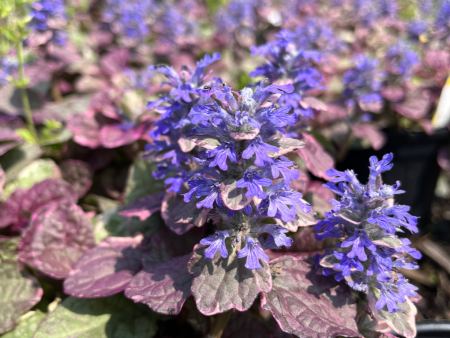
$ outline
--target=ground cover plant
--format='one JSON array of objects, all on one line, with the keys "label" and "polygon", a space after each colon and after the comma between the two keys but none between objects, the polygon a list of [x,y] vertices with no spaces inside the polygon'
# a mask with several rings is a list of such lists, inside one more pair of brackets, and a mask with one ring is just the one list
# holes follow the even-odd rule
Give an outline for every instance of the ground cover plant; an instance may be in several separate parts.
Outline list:
[{"label": "ground cover plant", "polygon": [[[100,0],[0,0],[0,304],[0,337],[395,337],[416,337],[416,324],[426,318],[450,318],[443,294],[448,294],[448,253],[432,236],[442,225],[425,227],[446,218],[449,186],[448,141],[431,160],[442,168],[430,219],[397,199],[415,192],[415,183],[408,174],[399,174],[393,182],[382,178],[397,173],[397,154],[386,151],[380,156],[361,156],[356,152],[369,149],[384,151],[394,135],[428,138],[447,133],[450,121],[448,79],[450,68],[450,1],[300,0],[172,0],[168,1]],[[342,165],[363,163],[369,170],[366,184],[363,173]]]}]

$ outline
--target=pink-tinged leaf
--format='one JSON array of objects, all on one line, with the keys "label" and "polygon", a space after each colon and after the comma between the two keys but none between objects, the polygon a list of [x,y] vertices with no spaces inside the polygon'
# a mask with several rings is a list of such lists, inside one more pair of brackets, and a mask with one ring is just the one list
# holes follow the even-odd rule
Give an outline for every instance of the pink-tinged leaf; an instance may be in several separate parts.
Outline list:
[{"label": "pink-tinged leaf", "polygon": [[188,139],[197,145],[204,148],[209,150],[214,149],[221,145],[221,142],[215,138],[213,138],[207,135],[193,135],[188,137]]},{"label": "pink-tinged leaf", "polygon": [[380,290],[371,287],[368,294],[369,306],[375,319],[379,325],[386,325],[399,335],[406,338],[413,338],[416,336],[415,315],[417,314],[417,310],[415,306],[407,296],[404,303],[397,303],[397,306],[403,310],[393,313],[389,313],[386,308],[386,306],[380,310],[376,310],[375,306],[377,301],[380,296]]},{"label": "pink-tinged leaf", "polygon": [[102,146],[106,148],[116,148],[121,146],[130,144],[138,140],[141,136],[146,128],[146,126],[142,124],[128,130],[122,130],[119,125],[107,125],[101,128],[100,133],[100,137]]},{"label": "pink-tinged leaf", "polygon": [[2,260],[0,263],[0,322],[0,335],[14,328],[19,321],[21,316],[39,302],[43,294],[43,291],[38,282],[28,271],[20,266],[16,261],[10,260]]},{"label": "pink-tinged leaf", "polygon": [[154,311],[158,313],[175,315],[179,314],[184,303],[191,293],[192,276],[186,271],[186,267],[192,255],[190,254],[183,256],[174,258],[166,262],[147,266],[132,279],[125,291],[125,296],[137,302],[143,303],[147,305]]},{"label": "pink-tinged leaf", "polygon": [[105,74],[105,75],[110,77],[114,75],[123,71],[128,64],[129,60],[129,54],[128,50],[124,49],[117,49],[107,54],[101,59],[100,63],[102,70]]},{"label": "pink-tinged leaf", "polygon": [[320,262],[320,266],[327,268],[335,269],[334,266],[334,264],[341,262],[340,261],[338,258],[337,259],[333,253],[322,258]]},{"label": "pink-tinged leaf", "polygon": [[178,141],[180,148],[183,152],[189,152],[197,145],[193,142],[192,142],[188,139],[187,139],[185,135],[181,135]]},{"label": "pink-tinged leaf", "polygon": [[332,157],[323,149],[322,145],[315,140],[313,136],[306,134],[302,134],[305,142],[305,147],[300,149],[296,151],[299,156],[306,162],[306,166],[310,172],[316,176],[324,179],[329,180],[330,178],[326,176],[325,172],[329,169],[334,167],[334,161]]},{"label": "pink-tinged leaf", "polygon": [[314,97],[304,97],[302,102],[301,103],[304,109],[305,108],[310,108],[321,111],[327,111],[327,104],[326,104],[322,101]]},{"label": "pink-tinged leaf", "polygon": [[401,240],[394,236],[390,235],[387,235],[380,238],[372,240],[372,241],[375,245],[382,246],[395,249],[395,248],[399,248],[403,246],[403,244],[401,241]]},{"label": "pink-tinged leaf", "polygon": [[268,97],[261,106],[260,108],[262,109],[268,107],[269,107],[278,101],[281,96],[281,94],[277,93],[279,94],[273,94]]},{"label": "pink-tinged leaf", "polygon": [[441,147],[439,150],[437,160],[438,163],[441,168],[446,171],[450,171],[450,150],[446,147]]},{"label": "pink-tinged leaf", "polygon": [[158,192],[158,193],[142,198],[126,206],[124,210],[120,211],[118,214],[125,217],[138,217],[142,221],[146,220],[149,217],[156,212],[161,210],[161,206],[162,202],[165,192]]},{"label": "pink-tinged leaf", "polygon": [[8,201],[0,202],[0,228],[2,228],[6,227],[15,223],[19,220],[19,208],[17,204],[7,200]]},{"label": "pink-tinged leaf", "polygon": [[337,102],[333,102],[335,103],[327,103],[327,111],[321,111],[316,113],[315,116],[314,120],[321,124],[327,124],[343,119],[347,116],[347,109],[344,105]]},{"label": "pink-tinged leaf", "polygon": [[324,249],[332,245],[333,241],[332,239],[318,240],[315,237],[315,231],[311,226],[306,228],[302,228],[298,229],[298,231],[293,234],[293,238],[294,242],[287,250],[297,252],[316,252]]},{"label": "pink-tinged leaf", "polygon": [[37,61],[25,67],[25,75],[31,80],[27,86],[32,87],[36,85],[40,82],[46,82],[51,80],[52,74],[63,66],[63,62],[58,62],[47,60],[39,57]]},{"label": "pink-tinged leaf", "polygon": [[67,276],[72,267],[85,252],[95,245],[92,224],[90,220],[79,206],[68,202],[56,203],[44,206],[31,215],[31,221],[29,227],[23,232],[19,248],[19,260],[38,270],[55,278],[62,279]]},{"label": "pink-tinged leaf", "polygon": [[360,100],[358,103],[362,110],[366,112],[379,113],[380,113],[382,108],[383,108],[383,104],[382,101],[375,101],[367,102]]},{"label": "pink-tinged leaf", "polygon": [[0,127],[0,142],[13,141],[22,141],[22,138],[14,131],[13,130],[6,127]]},{"label": "pink-tinged leaf", "polygon": [[252,201],[252,198],[246,197],[247,188],[240,188],[236,187],[236,179],[229,178],[221,184],[221,188],[220,186],[222,200],[224,201],[225,206],[232,210],[241,210]]},{"label": "pink-tinged leaf", "polygon": [[162,202],[161,211],[161,215],[167,226],[173,231],[179,235],[181,235],[188,231],[195,226],[200,227],[205,223],[210,209],[206,208],[198,209],[196,205],[196,201],[194,198],[189,202],[184,202],[184,201],[182,196],[173,192],[167,192]]},{"label": "pink-tinged leaf", "polygon": [[91,148],[96,148],[100,146],[100,127],[97,121],[92,117],[88,116],[84,114],[77,114],[69,117],[67,121],[67,126],[74,134],[74,141],[79,144],[86,147]]},{"label": "pink-tinged leaf", "polygon": [[255,319],[248,314],[244,312],[234,312],[231,316],[227,324],[223,333],[222,338],[238,338],[261,337],[259,338],[268,337],[279,337],[273,335],[270,329],[265,325],[256,319]]},{"label": "pink-tinged leaf", "polygon": [[406,95],[405,101],[395,106],[395,110],[402,115],[411,119],[416,120],[423,118],[427,115],[431,106],[431,98],[429,93],[423,90],[418,89],[409,91]]},{"label": "pink-tinged leaf", "polygon": [[[300,227],[304,227],[316,224],[318,219],[317,216],[316,212],[312,209],[308,214],[305,214],[297,205],[297,212],[295,216],[294,220],[293,220],[289,222],[285,222],[279,219],[275,219],[276,223],[282,226],[292,232],[296,232],[299,226]],[[301,200],[306,204],[308,204],[305,200]]]},{"label": "pink-tinged leaf", "polygon": [[304,147],[305,143],[302,141],[297,139],[289,138],[279,138],[281,139],[277,139],[266,142],[276,147],[280,150],[279,151],[275,153],[271,152],[268,152],[269,156],[272,157],[278,157]]},{"label": "pink-tinged leaf", "polygon": [[254,128],[253,130],[246,132],[234,132],[230,133],[230,136],[234,139],[238,141],[245,140],[251,140],[255,138],[259,133],[259,129]]},{"label": "pink-tinged leaf", "polygon": [[81,298],[107,297],[125,290],[134,275],[142,269],[142,259],[144,252],[138,247],[142,241],[143,237],[141,234],[135,237],[110,237],[105,240],[83,254],[80,259],[73,267],[68,276],[64,282],[64,292],[70,295]]},{"label": "pink-tinged leaf", "polygon": [[350,209],[347,209],[343,208],[339,210],[338,213],[343,219],[353,224],[359,224],[362,222],[363,218],[364,217],[360,214]]},{"label": "pink-tinged leaf", "polygon": [[358,320],[358,331],[366,338],[395,338],[397,337],[385,331],[392,331],[386,324],[379,325],[376,320],[372,319],[367,313],[361,313]]},{"label": "pink-tinged leaf", "polygon": [[386,138],[384,134],[372,125],[370,124],[353,124],[351,127],[353,134],[358,138],[363,139],[367,139],[375,150],[378,150],[382,148],[386,142]]},{"label": "pink-tinged leaf", "polygon": [[308,183],[305,193],[312,193],[312,206],[316,212],[323,216],[325,212],[326,212],[332,209],[332,204],[328,201],[336,197],[333,192],[323,186],[323,183],[319,181],[312,181]]},{"label": "pink-tinged leaf", "polygon": [[41,207],[51,203],[60,203],[65,201],[73,203],[77,202],[78,198],[77,194],[71,185],[67,182],[63,180],[48,179],[36,184],[25,193],[21,193],[20,209],[25,212],[30,214],[36,211]]},{"label": "pink-tinged leaf", "polygon": [[249,310],[260,291],[269,292],[272,286],[272,281],[270,273],[269,266],[265,261],[259,260],[264,268],[257,270],[251,270],[245,267],[246,258],[238,258],[236,254],[236,248],[228,247],[228,257],[223,259],[218,251],[213,259],[205,259],[204,254],[205,246],[197,245],[194,249],[193,255],[187,266],[187,270],[193,277],[192,287],[191,290],[197,305],[198,310],[205,315],[210,315],[225,312],[231,309],[236,309],[239,311]]},{"label": "pink-tinged leaf", "polygon": [[344,284],[339,284],[331,278],[313,272],[308,264],[299,259],[287,256],[276,259],[269,264],[274,272],[272,290],[268,293],[262,293],[261,307],[270,311],[283,331],[300,337],[319,338],[327,338],[340,336],[357,337],[362,337],[358,332],[355,319],[356,315],[356,305],[348,287]]},{"label": "pink-tinged leaf", "polygon": [[144,266],[165,262],[175,257],[192,253],[194,246],[199,243],[202,238],[206,237],[205,235],[204,228],[195,228],[186,233],[181,236],[166,228],[163,228],[152,236],[145,238],[142,246],[145,252],[144,259]]},{"label": "pink-tinged leaf", "polygon": [[70,183],[76,192],[79,198],[83,197],[89,190],[92,185],[93,173],[91,168],[88,163],[78,160],[69,160],[62,162],[59,166],[61,170],[62,176],[64,180]]},{"label": "pink-tinged leaf", "polygon": [[405,97],[405,89],[401,87],[392,86],[388,86],[381,89],[381,93],[385,99],[386,98],[389,101],[394,102],[398,102],[402,101]]},{"label": "pink-tinged leaf", "polygon": [[[89,108],[88,113],[92,114],[99,113],[104,117],[115,120],[118,124],[121,120],[121,118],[117,112],[117,110],[112,100],[110,95],[107,90],[101,91],[97,91],[93,96]],[[108,120],[104,122],[111,123]]]}]

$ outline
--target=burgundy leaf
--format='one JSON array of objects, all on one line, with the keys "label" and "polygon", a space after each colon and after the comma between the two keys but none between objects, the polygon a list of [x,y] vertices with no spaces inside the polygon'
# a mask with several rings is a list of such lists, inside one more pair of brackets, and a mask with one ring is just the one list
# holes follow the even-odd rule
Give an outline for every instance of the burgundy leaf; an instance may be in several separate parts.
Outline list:
[{"label": "burgundy leaf", "polygon": [[382,326],[386,325],[399,335],[406,338],[413,338],[416,336],[415,315],[417,314],[417,310],[415,306],[407,296],[404,303],[397,303],[397,306],[403,310],[393,313],[389,313],[386,308],[386,306],[380,310],[375,310],[376,303],[380,295],[380,290],[372,288],[368,294],[369,306],[378,324]]},{"label": "burgundy leaf", "polygon": [[134,142],[140,138],[146,128],[146,124],[141,124],[132,129],[126,130],[121,129],[119,125],[107,125],[101,128],[100,133],[100,138],[102,146],[106,148],[116,148],[121,146],[130,144]]},{"label": "burgundy leaf", "polygon": [[246,197],[247,188],[240,188],[236,187],[236,179],[230,178],[222,183],[220,187],[221,192],[221,196],[224,202],[225,206],[232,210],[241,210],[252,201],[252,198]]},{"label": "burgundy leaf", "polygon": [[20,209],[24,212],[31,214],[41,207],[51,203],[59,203],[65,201],[76,203],[78,199],[77,193],[69,183],[63,180],[48,179],[36,184],[25,193],[21,193]]},{"label": "burgundy leaf", "polygon": [[135,237],[110,237],[100,243],[95,247],[84,253],[80,260],[75,264],[64,282],[64,287],[65,293],[76,297],[85,298],[106,297],[115,294],[124,290],[127,286],[135,274],[141,270],[142,264],[143,251],[138,247],[142,241],[144,236],[140,235]]},{"label": "burgundy leaf", "polygon": [[60,167],[63,179],[71,184],[75,191],[76,191],[79,198],[83,197],[89,190],[92,185],[93,173],[88,163],[78,160],[68,160],[63,162],[58,166]]},{"label": "burgundy leaf", "polygon": [[314,138],[313,136],[304,133],[302,134],[306,144],[304,148],[297,150],[297,154],[306,162],[306,166],[315,176],[323,178],[329,180],[330,178],[326,176],[325,172],[329,169],[334,167],[334,161],[333,159]]},{"label": "burgundy leaf", "polygon": [[261,307],[270,311],[283,331],[300,337],[319,338],[326,338],[342,336],[357,337],[362,337],[358,332],[355,319],[356,315],[356,305],[348,287],[344,284],[339,284],[333,279],[313,272],[308,264],[294,257],[285,256],[272,261],[270,265],[273,274],[273,286],[270,292],[262,292]]},{"label": "burgundy leaf", "polygon": [[82,255],[86,251],[95,245],[91,221],[84,213],[82,209],[78,206],[69,202],[65,201],[59,203],[55,203],[44,206],[35,212],[31,217],[30,226],[23,232],[19,248],[19,259],[23,262],[55,278],[60,279],[65,278],[68,274],[72,267]]},{"label": "burgundy leaf", "polygon": [[268,143],[275,146],[279,149],[279,151],[275,153],[271,152],[268,152],[269,156],[272,157],[278,157],[296,150],[305,147],[305,143],[302,141],[297,139],[289,138],[282,138],[274,140],[266,142]]},{"label": "burgundy leaf", "polygon": [[195,226],[200,227],[206,222],[206,218],[210,210],[207,208],[197,209],[195,199],[192,199],[191,202],[184,202],[183,197],[180,195],[173,192],[167,192],[164,197],[161,209],[161,215],[169,228],[180,236]]},{"label": "burgundy leaf", "polygon": [[79,144],[93,149],[99,147],[101,142],[100,137],[100,127],[98,123],[94,118],[89,116],[86,114],[77,114],[69,117],[67,121],[67,126],[74,134],[74,141]]},{"label": "burgundy leaf", "polygon": [[194,253],[187,267],[188,272],[194,277],[191,290],[196,302],[198,310],[205,315],[211,315],[224,312],[234,308],[240,311],[244,311],[250,308],[260,291],[269,292],[272,286],[272,281],[268,265],[265,261],[259,260],[264,268],[257,270],[251,270],[244,266],[246,262],[246,258],[237,258],[236,249],[228,247],[229,256],[223,259],[218,251],[213,259],[205,259],[204,254],[205,246],[197,245],[194,249]]},{"label": "burgundy leaf", "polygon": [[21,316],[39,302],[43,294],[43,291],[38,282],[26,269],[22,268],[17,262],[10,260],[2,260],[0,263],[0,322],[0,335],[14,328],[17,324]]},{"label": "burgundy leaf", "polygon": [[328,246],[332,245],[333,241],[332,239],[316,240],[314,230],[311,226],[306,228],[301,228],[293,234],[293,238],[294,242],[288,249],[289,251],[304,252],[315,252],[323,250]]},{"label": "burgundy leaf", "polygon": [[19,218],[19,208],[17,204],[7,200],[8,201],[0,202],[0,228],[3,228],[18,222]]},{"label": "burgundy leaf", "polygon": [[367,139],[375,150],[378,150],[382,148],[386,142],[386,136],[374,126],[370,124],[353,124],[351,127],[353,134],[358,138],[363,139]]},{"label": "burgundy leaf", "polygon": [[126,206],[124,210],[120,211],[118,214],[125,217],[138,217],[142,221],[146,220],[149,217],[156,212],[161,210],[162,199],[163,199],[165,192],[158,192],[158,193],[142,198]]},{"label": "burgundy leaf", "polygon": [[186,266],[192,255],[189,254],[184,256],[174,258],[166,262],[147,266],[132,279],[125,291],[125,295],[136,302],[144,303],[150,307],[153,311],[164,314],[171,314],[175,315],[179,314],[184,303],[191,294],[192,277],[186,270]]},{"label": "burgundy leaf", "polygon": [[323,186],[322,182],[318,181],[312,181],[308,183],[306,191],[308,193],[312,193],[312,204],[316,212],[322,215],[326,212],[332,209],[332,204],[328,200],[335,198],[335,194]]}]

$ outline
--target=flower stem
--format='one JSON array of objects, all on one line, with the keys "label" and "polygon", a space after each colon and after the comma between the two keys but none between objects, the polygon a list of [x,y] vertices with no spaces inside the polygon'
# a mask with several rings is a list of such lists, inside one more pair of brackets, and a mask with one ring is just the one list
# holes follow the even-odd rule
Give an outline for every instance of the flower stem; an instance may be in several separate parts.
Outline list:
[{"label": "flower stem", "polygon": [[232,311],[228,311],[223,313],[215,315],[213,318],[213,322],[209,333],[206,337],[207,338],[219,338],[221,337],[226,326],[230,318]]},{"label": "flower stem", "polygon": [[25,114],[25,118],[28,130],[31,134],[36,142],[38,142],[38,138],[36,130],[34,124],[30,107],[29,99],[26,90],[25,85],[24,66],[23,47],[23,43],[21,40],[17,45],[17,53],[19,68],[19,77],[21,97]]}]

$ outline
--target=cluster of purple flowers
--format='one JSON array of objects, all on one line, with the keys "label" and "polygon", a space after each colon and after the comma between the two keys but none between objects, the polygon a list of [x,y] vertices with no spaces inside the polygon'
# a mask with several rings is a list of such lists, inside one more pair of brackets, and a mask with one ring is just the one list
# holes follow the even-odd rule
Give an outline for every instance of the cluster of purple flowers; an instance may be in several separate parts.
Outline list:
[{"label": "cluster of purple flowers", "polygon": [[149,31],[149,24],[148,19],[155,10],[155,4],[153,0],[134,1],[112,0],[107,0],[104,13],[103,13],[105,21],[111,23],[113,31],[124,34],[127,37],[134,40],[144,40]]},{"label": "cluster of purple flowers", "polygon": [[[262,81],[256,89],[246,88],[237,93],[219,79],[214,79],[202,88],[203,69],[221,56],[215,53],[199,62],[196,70],[191,73],[187,72],[181,77],[168,67],[159,67],[154,70],[165,74],[173,88],[169,96],[163,96],[160,100],[149,103],[149,107],[159,107],[164,114],[150,135],[156,140],[148,148],[147,158],[162,159],[155,174],[159,178],[165,177],[171,170],[178,173],[174,176],[166,179],[165,183],[173,185],[168,190],[181,193],[185,182],[190,190],[184,194],[184,201],[199,209],[204,209],[220,228],[215,234],[202,240],[201,244],[210,246],[205,250],[205,258],[213,258],[218,250],[222,257],[228,257],[227,239],[232,246],[243,249],[237,251],[238,257],[247,257],[246,267],[250,269],[262,269],[259,259],[269,261],[263,249],[279,248],[283,245],[290,246],[293,241],[286,236],[288,224],[294,227],[303,214],[311,212],[311,207],[302,198],[302,194],[289,188],[290,181],[299,178],[299,172],[291,161],[284,155],[304,145],[301,141],[284,137],[286,127],[295,123],[297,119],[296,115],[290,113],[292,106],[275,106],[274,98],[294,91],[293,85],[267,85]],[[181,146],[186,138],[203,148],[194,158],[188,154],[192,147]],[[163,107],[162,103],[170,104]]]},{"label": "cluster of purple flowers", "polygon": [[324,232],[315,235],[320,240],[329,237],[338,238],[340,243],[337,244],[338,251],[329,251],[323,255],[316,256],[316,261],[323,269],[324,275],[335,274],[335,279],[339,281],[343,279],[355,290],[374,294],[378,289],[381,294],[376,304],[376,309],[380,310],[386,305],[389,312],[393,313],[401,310],[396,304],[405,302],[405,297],[415,296],[417,288],[410,284],[406,278],[400,273],[398,269],[418,269],[417,263],[408,261],[406,253],[416,259],[421,259],[421,254],[415,249],[410,247],[411,242],[407,239],[396,237],[396,232],[403,232],[402,226],[415,234],[417,230],[417,217],[411,216],[408,212],[410,207],[393,203],[394,195],[405,192],[399,189],[400,181],[391,186],[383,184],[381,178],[381,173],[391,169],[393,154],[387,154],[379,162],[375,156],[370,157],[370,173],[367,185],[361,185],[353,171],[349,170],[342,172],[332,169],[328,170],[327,175],[335,178],[323,185],[340,196],[340,200],[331,200],[334,208],[326,214],[326,218],[315,225],[315,230]]},{"label": "cluster of purple flowers", "polygon": [[450,38],[450,0],[440,0],[436,15],[436,20],[435,24],[438,31],[438,33],[442,38],[446,39]]},{"label": "cluster of purple flowers", "polygon": [[267,63],[250,73],[250,76],[254,77],[262,75],[268,78],[272,83],[276,83],[277,80],[288,79],[293,82],[293,91],[282,95],[279,102],[293,107],[295,115],[300,118],[302,117],[306,119],[313,117],[313,113],[311,109],[302,107],[300,103],[305,92],[308,90],[321,88],[322,78],[319,72],[313,65],[322,59],[317,50],[305,50],[302,46],[303,40],[300,38],[301,30],[296,33],[286,30],[282,30],[276,35],[276,39],[264,45],[257,47],[251,47],[252,56],[259,54],[267,59]]},{"label": "cluster of purple flowers", "polygon": [[416,52],[412,50],[410,46],[403,42],[399,42],[399,43],[390,47],[386,52],[387,66],[389,73],[396,75],[400,75],[402,79],[410,79],[413,73],[415,66],[419,64],[419,58]]},{"label": "cluster of purple flowers", "polygon": [[343,76],[343,81],[345,85],[344,95],[347,101],[347,105],[353,107],[358,103],[360,104],[378,102],[382,102],[382,97],[380,92],[385,75],[385,73],[379,69],[378,61],[370,58],[364,55],[357,55],[354,59],[355,67],[346,71]]},{"label": "cluster of purple flowers", "polygon": [[247,34],[253,34],[257,26],[256,10],[259,0],[233,0],[218,12],[215,19],[217,26],[217,31],[225,35],[232,35],[236,34],[234,37],[238,38]]},{"label": "cluster of purple flowers", "polygon": [[32,18],[29,25],[32,31],[43,33],[43,32],[52,31],[52,40],[61,45],[65,44],[67,32],[63,29],[67,18],[65,5],[63,0],[41,0],[39,1],[34,1],[31,5],[31,9],[30,14]]},{"label": "cluster of purple flowers", "polygon": [[0,86],[8,83],[9,81],[8,77],[12,76],[17,69],[18,65],[17,61],[14,60],[9,58],[0,58]]},{"label": "cluster of purple flowers", "polygon": [[396,18],[398,10],[398,5],[396,1],[392,0],[353,0],[353,17],[364,25],[369,26],[373,25],[376,22],[381,19],[388,18]]}]

